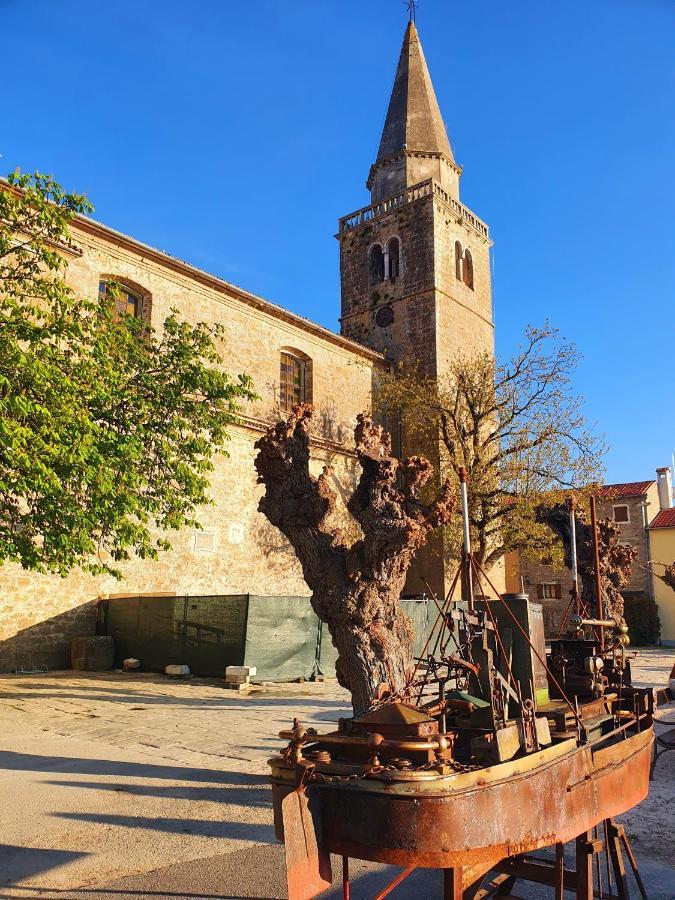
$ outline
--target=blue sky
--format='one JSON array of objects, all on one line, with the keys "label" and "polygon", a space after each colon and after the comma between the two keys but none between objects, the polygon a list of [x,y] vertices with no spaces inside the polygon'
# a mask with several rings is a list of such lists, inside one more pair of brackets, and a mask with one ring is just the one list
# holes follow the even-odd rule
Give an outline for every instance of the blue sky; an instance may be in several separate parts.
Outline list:
[{"label": "blue sky", "polygon": [[[336,330],[339,306],[337,218],[369,202],[364,183],[377,149],[406,20],[401,0],[247,0],[162,0],[0,0],[0,31],[7,92],[0,122],[0,171],[41,169],[90,196],[98,219]],[[550,319],[585,354],[576,385],[612,448],[607,460],[608,481],[642,480],[669,461],[675,440],[675,8],[674,0],[526,0],[421,1],[416,21],[457,160],[464,166],[461,200],[490,224],[494,241],[494,294],[498,353],[510,355],[527,325]]]}]

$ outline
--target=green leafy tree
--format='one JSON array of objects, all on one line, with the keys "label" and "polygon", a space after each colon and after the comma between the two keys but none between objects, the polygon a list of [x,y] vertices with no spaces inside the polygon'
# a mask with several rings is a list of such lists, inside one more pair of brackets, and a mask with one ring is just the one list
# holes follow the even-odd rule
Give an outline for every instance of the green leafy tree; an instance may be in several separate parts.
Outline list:
[{"label": "green leafy tree", "polygon": [[[452,360],[441,379],[422,377],[414,370],[403,368],[384,378],[377,393],[380,412],[399,417],[406,445],[438,446],[442,472],[458,476],[460,466],[467,468],[472,548],[480,564],[490,567],[514,549],[529,557],[562,565],[562,546],[549,527],[540,520],[539,507],[556,504],[572,488],[581,501],[587,488],[601,479],[604,444],[585,419],[582,399],[571,390],[571,380],[581,358],[577,349],[548,325],[541,329],[528,328],[523,345],[511,360],[501,363],[488,352]],[[458,511],[448,529],[452,556],[459,555],[461,544],[461,525]]]},{"label": "green leafy tree", "polygon": [[214,454],[224,451],[229,426],[236,422],[241,403],[255,398],[252,382],[246,374],[232,378],[223,369],[219,347],[224,332],[220,325],[185,323],[174,309],[157,332],[146,322],[118,311],[118,290],[113,284],[103,298],[81,298],[66,284],[66,252],[76,246],[68,228],[74,217],[93,209],[83,196],[67,193],[49,176],[16,173],[0,186],[0,563],[15,561],[27,569],[64,575],[78,565],[94,573],[108,572],[120,577],[118,563],[131,557],[156,558],[160,550],[170,549],[169,532],[184,527],[198,527],[197,508],[209,502],[208,492]]}]

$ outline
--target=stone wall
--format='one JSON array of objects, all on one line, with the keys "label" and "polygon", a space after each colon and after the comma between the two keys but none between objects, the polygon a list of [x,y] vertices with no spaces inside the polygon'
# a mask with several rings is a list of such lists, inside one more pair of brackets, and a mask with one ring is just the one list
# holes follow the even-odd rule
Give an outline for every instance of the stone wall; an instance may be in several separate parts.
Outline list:
[{"label": "stone wall", "polygon": [[[373,206],[371,214],[346,218],[350,225],[339,232],[341,269],[342,334],[381,352],[390,360],[417,367],[419,373],[442,380],[452,362],[462,355],[470,356],[478,352],[494,353],[493,335],[489,237],[467,223],[468,212],[430,182],[408,188],[408,202],[386,209],[386,204]],[[457,562],[445,545],[442,535],[434,535],[412,564],[405,591],[411,595],[426,591],[425,578],[438,596],[445,596],[455,573]],[[400,274],[373,285],[369,257],[373,246],[378,244],[384,249],[393,237],[400,241]],[[472,254],[474,279],[473,290],[456,277],[455,252],[456,240]],[[410,448],[404,445],[403,452],[422,452],[437,466],[440,456],[438,441],[431,440],[427,446]],[[504,566],[500,563],[492,573],[499,590],[504,587]]]},{"label": "stone wall", "polygon": [[155,561],[133,559],[123,566],[123,581],[75,572],[66,578],[28,573],[13,565],[3,566],[3,590],[0,600],[0,670],[10,670],[28,662],[63,668],[67,663],[71,636],[94,633],[95,619],[92,603],[111,594],[139,594],[220,595],[250,593],[262,595],[309,595],[300,567],[287,542],[256,509],[262,490],[256,483],[254,444],[267,422],[278,417],[280,349],[292,348],[312,360],[312,398],[317,410],[311,465],[317,474],[326,463],[332,467],[334,484],[341,499],[349,495],[358,469],[353,447],[353,428],[358,411],[370,410],[374,369],[383,364],[378,356],[327,331],[141,245],[98,226],[84,224],[74,230],[83,254],[69,259],[68,280],[81,294],[96,297],[101,275],[125,280],[143,290],[154,327],[159,328],[172,307],[186,320],[220,322],[227,328],[222,357],[231,373],[245,372],[252,375],[261,400],[246,407],[244,424],[232,429],[227,455],[216,458],[210,493],[215,505],[206,507],[198,514],[204,532],[187,530],[169,535],[174,548]]}]

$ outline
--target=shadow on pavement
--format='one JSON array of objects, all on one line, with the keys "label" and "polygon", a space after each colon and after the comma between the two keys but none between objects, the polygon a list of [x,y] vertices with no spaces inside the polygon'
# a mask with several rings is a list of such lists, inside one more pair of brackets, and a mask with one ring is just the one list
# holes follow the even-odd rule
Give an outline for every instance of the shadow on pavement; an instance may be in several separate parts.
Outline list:
[{"label": "shadow on pavement", "polygon": [[19,771],[58,772],[69,774],[85,774],[150,778],[223,784],[267,784],[270,780],[266,777],[219,769],[208,769],[185,767],[178,764],[174,766],[74,757],[45,756],[0,750],[0,769]]},{"label": "shadow on pavement", "polygon": [[19,881],[59,867],[89,855],[83,852],[55,850],[0,844],[0,884],[9,886]]}]

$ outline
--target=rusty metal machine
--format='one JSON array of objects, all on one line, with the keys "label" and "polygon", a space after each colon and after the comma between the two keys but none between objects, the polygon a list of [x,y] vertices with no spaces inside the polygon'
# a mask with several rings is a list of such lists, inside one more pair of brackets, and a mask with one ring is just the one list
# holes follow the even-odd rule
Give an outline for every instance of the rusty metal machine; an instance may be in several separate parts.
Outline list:
[{"label": "rusty metal machine", "polygon": [[[630,671],[620,633],[610,642],[594,633],[595,624],[577,615],[571,635],[554,642],[547,658],[540,609],[524,595],[500,595],[472,556],[467,526],[463,562],[464,582],[472,586],[467,603],[452,599],[461,567],[444,603],[432,596],[438,611],[436,623],[405,690],[396,696],[383,687],[381,699],[364,717],[341,719],[336,730],[323,735],[295,720],[292,728],[279,734],[288,745],[270,761],[276,834],[286,845],[289,898],[317,897],[331,882],[330,853],[342,855],[344,896],[349,897],[348,861],[350,857],[403,866],[403,871],[380,896],[384,896],[418,866],[444,869],[444,897],[479,898],[505,892],[517,877],[550,884],[561,899],[566,888],[587,900],[602,890],[599,854],[605,852],[619,899],[630,897],[622,850],[628,855],[641,895],[646,897],[626,835],[613,818],[640,802],[647,795],[652,741],[653,695],[630,684]],[[566,869],[562,845],[575,840],[576,870]],[[528,856],[543,847],[555,847],[555,861],[548,863]],[[493,887],[481,886],[492,871]],[[466,490],[462,490],[466,523]]]}]

